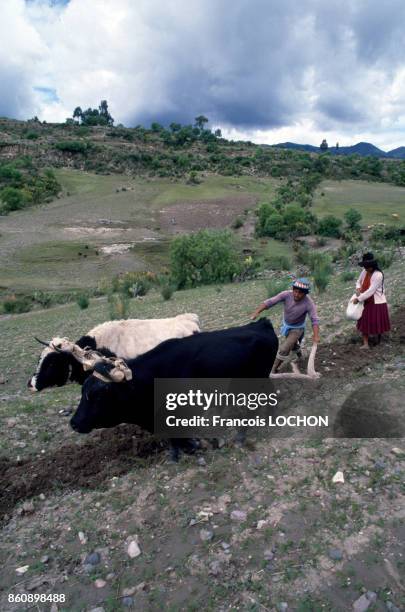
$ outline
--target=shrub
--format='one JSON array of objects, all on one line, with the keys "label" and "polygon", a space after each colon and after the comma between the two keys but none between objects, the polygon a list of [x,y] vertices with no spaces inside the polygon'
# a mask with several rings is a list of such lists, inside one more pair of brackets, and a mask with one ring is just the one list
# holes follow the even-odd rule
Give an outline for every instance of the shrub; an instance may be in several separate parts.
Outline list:
[{"label": "shrub", "polygon": [[339,238],[341,236],[341,232],[342,220],[332,215],[327,215],[319,221],[317,231],[317,233],[323,236]]},{"label": "shrub", "polygon": [[378,262],[380,268],[385,269],[391,266],[394,260],[394,254],[393,250],[389,251],[386,251],[378,253],[374,253],[375,258]]},{"label": "shrub", "polygon": [[44,308],[49,308],[52,304],[52,296],[49,294],[42,291],[37,291],[33,293],[33,300]]},{"label": "shrub", "polygon": [[39,132],[31,131],[26,134],[26,138],[31,140],[35,140],[39,138],[40,136]]},{"label": "shrub", "polygon": [[117,320],[124,319],[128,318],[129,296],[122,293],[110,293],[108,297],[109,310],[110,320]]},{"label": "shrub", "polygon": [[244,225],[244,220],[240,217],[238,216],[232,223],[231,227],[234,229],[238,229]]},{"label": "shrub", "polygon": [[18,297],[13,295],[3,300],[3,312],[7,314],[18,314],[30,311],[32,304],[27,297]]},{"label": "shrub", "polygon": [[61,151],[68,152],[75,154],[79,153],[81,154],[85,154],[89,148],[88,143],[81,141],[62,141],[55,144],[55,148]]},{"label": "shrub", "polygon": [[235,250],[233,237],[230,231],[202,230],[194,234],[185,235],[175,238],[172,243],[170,252],[171,264],[171,276],[179,288],[192,287],[202,284],[230,281],[241,270],[241,266],[235,259]]},{"label": "shrub", "polygon": [[344,216],[346,223],[348,229],[353,232],[359,232],[361,229],[360,222],[362,218],[361,213],[356,210],[352,208],[344,212]]},{"label": "shrub", "polygon": [[333,270],[332,267],[330,257],[326,255],[317,253],[312,253],[310,256],[309,261],[315,286],[320,294],[321,293],[324,292],[330,281],[331,275]]},{"label": "shrub", "polygon": [[3,204],[2,210],[5,212],[8,212],[20,209],[24,207],[25,200],[23,190],[12,187],[4,187],[0,192],[0,199],[2,200]]},{"label": "shrub", "polygon": [[76,301],[79,307],[79,308],[83,310],[88,308],[89,305],[89,301],[88,297],[84,294],[80,294],[77,298],[77,300]]},{"label": "shrub", "polygon": [[162,298],[166,301],[170,300],[174,292],[174,288],[173,285],[167,284],[162,286],[161,291]]},{"label": "shrub", "polygon": [[114,278],[112,285],[113,292],[118,292],[130,297],[137,297],[146,295],[155,280],[155,274],[148,272],[127,272],[129,273],[121,274]]}]

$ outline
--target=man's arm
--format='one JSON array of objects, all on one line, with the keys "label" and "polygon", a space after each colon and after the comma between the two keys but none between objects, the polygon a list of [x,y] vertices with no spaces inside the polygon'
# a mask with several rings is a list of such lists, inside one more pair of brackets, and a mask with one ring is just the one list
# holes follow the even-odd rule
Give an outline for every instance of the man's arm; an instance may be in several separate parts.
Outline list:
[{"label": "man's arm", "polygon": [[254,320],[258,315],[266,309],[270,308],[276,304],[280,302],[285,300],[286,296],[289,292],[288,291],[284,291],[271,298],[264,301],[250,316],[250,318]]}]

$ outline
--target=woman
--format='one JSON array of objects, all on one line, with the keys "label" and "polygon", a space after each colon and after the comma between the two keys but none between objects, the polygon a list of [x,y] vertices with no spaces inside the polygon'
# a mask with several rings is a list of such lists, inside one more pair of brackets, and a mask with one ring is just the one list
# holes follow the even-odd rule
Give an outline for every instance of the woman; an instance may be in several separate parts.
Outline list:
[{"label": "woman", "polygon": [[369,349],[369,335],[378,335],[378,342],[380,342],[382,334],[390,330],[390,323],[388,310],[384,287],[384,275],[378,266],[378,262],[374,258],[373,253],[364,253],[362,260],[358,264],[364,268],[359,277],[356,284],[356,293],[357,297],[353,301],[354,303],[363,302],[364,306],[363,314],[357,323],[357,327],[362,334],[363,342],[362,349]]}]

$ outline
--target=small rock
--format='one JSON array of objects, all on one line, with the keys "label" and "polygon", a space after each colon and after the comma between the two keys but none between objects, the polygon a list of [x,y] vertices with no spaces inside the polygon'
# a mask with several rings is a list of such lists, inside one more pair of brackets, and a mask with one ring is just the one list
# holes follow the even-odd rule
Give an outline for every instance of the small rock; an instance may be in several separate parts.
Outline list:
[{"label": "small rock", "polygon": [[266,526],[267,525],[267,521],[265,520],[259,520],[257,524],[257,529],[259,530]]},{"label": "small rock", "polygon": [[132,558],[134,558],[138,557],[141,553],[137,540],[132,540],[129,544],[127,550],[128,555]]},{"label": "small rock", "polygon": [[210,564],[209,568],[209,573],[215,576],[219,575],[221,573],[222,569],[220,561],[216,560],[211,563]]},{"label": "small rock", "polygon": [[134,595],[137,590],[137,587],[130,587],[132,588],[127,588],[123,589],[122,594],[125,597],[130,597]]},{"label": "small rock", "polygon": [[397,456],[400,456],[405,454],[405,451],[400,448],[396,447],[395,447],[391,449],[391,453],[392,453]]},{"label": "small rock", "polygon": [[352,606],[354,612],[366,612],[370,606],[375,601],[377,597],[375,593],[373,594],[375,597],[373,601],[373,599],[369,599],[368,594],[372,592],[366,592],[368,593],[364,594],[355,601]]},{"label": "small rock", "polygon": [[332,479],[332,482],[335,483],[344,483],[344,475],[342,471],[337,471],[339,472],[336,472]]},{"label": "small rock", "polygon": [[20,567],[15,570],[18,575],[22,575],[26,573],[28,571],[29,567],[29,565],[25,565]]},{"label": "small rock", "polygon": [[47,498],[46,497],[44,493],[41,493],[39,496],[40,500],[43,501]]},{"label": "small rock", "polygon": [[130,596],[126,596],[122,598],[121,602],[124,607],[131,607],[134,603],[134,599]]},{"label": "small rock", "polygon": [[199,534],[202,541],[210,541],[213,537],[213,531],[206,529],[201,529]]},{"label": "small rock", "polygon": [[79,531],[78,536],[80,543],[83,545],[87,543],[87,538],[83,532],[81,531]]},{"label": "small rock", "polygon": [[86,574],[90,574],[94,572],[94,566],[91,564],[84,564],[83,566],[83,570]]},{"label": "small rock", "polygon": [[281,602],[276,605],[277,612],[284,612],[288,610],[288,604],[285,602]]},{"label": "small rock", "polygon": [[374,465],[375,468],[378,469],[385,469],[386,465],[386,463],[382,460],[377,460]]},{"label": "small rock", "polygon": [[268,561],[269,561],[273,560],[274,556],[274,553],[270,550],[265,550],[264,553],[264,559]]},{"label": "small rock", "polygon": [[49,561],[49,556],[47,555],[45,555],[41,557],[40,562],[44,564],[48,563]]},{"label": "small rock", "polygon": [[107,583],[105,580],[101,579],[96,579],[94,583],[95,587],[99,589],[105,587]]},{"label": "small rock", "polygon": [[376,603],[375,602],[377,599],[377,595],[375,592],[371,591],[367,591],[366,594],[367,599],[372,603]]},{"label": "small rock", "polygon": [[230,544],[226,542],[222,542],[221,545],[222,547],[225,551],[229,549],[230,548]]},{"label": "small rock", "polygon": [[199,457],[197,460],[197,464],[201,466],[205,466],[207,465],[205,460],[204,457]]},{"label": "small rock", "polygon": [[328,551],[329,558],[336,561],[339,561],[343,559],[343,554],[341,550],[333,548]]},{"label": "small rock", "polygon": [[99,564],[101,561],[101,557],[99,553],[98,552],[94,552],[87,555],[87,557],[85,559],[84,564],[90,564],[94,566],[95,565]]},{"label": "small rock", "polygon": [[22,512],[25,514],[31,514],[35,511],[35,507],[33,502],[31,501],[27,501],[23,503],[22,508]]},{"label": "small rock", "polygon": [[7,418],[6,421],[7,427],[12,428],[17,424],[17,420],[14,418]]},{"label": "small rock", "polygon": [[230,517],[233,520],[241,522],[245,521],[247,517],[247,513],[244,511],[239,510],[235,510],[231,512]]}]

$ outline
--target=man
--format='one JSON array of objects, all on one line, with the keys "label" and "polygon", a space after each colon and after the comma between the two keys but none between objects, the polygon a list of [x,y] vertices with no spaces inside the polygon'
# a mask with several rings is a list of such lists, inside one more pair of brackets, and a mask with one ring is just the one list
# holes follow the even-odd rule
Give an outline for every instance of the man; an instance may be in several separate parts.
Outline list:
[{"label": "man", "polygon": [[277,372],[281,364],[288,359],[289,355],[292,350],[296,352],[294,359],[301,357],[300,344],[305,332],[305,325],[306,315],[309,314],[311,320],[313,331],[313,343],[320,343],[319,326],[319,320],[317,316],[316,306],[312,300],[308,295],[310,291],[310,282],[305,278],[299,278],[294,281],[292,285],[292,290],[284,291],[269,299],[264,301],[255,311],[251,316],[253,320],[262,312],[280,302],[284,302],[284,310],[283,323],[281,329],[281,334],[284,338],[277,354],[277,358],[274,363],[273,371]]}]

